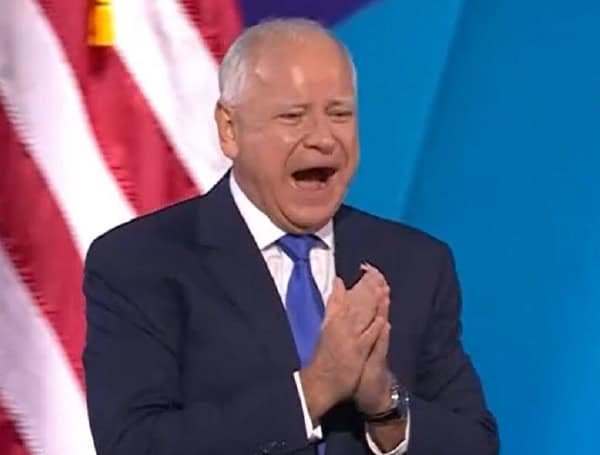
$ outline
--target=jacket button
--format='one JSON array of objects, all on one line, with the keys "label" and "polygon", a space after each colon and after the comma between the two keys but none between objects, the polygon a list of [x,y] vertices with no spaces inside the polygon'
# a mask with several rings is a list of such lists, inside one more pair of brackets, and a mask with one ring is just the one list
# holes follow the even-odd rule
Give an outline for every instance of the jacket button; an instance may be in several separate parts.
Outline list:
[{"label": "jacket button", "polygon": [[269,454],[274,450],[277,448],[279,443],[276,441],[271,441],[260,446],[259,449],[259,453],[264,455]]}]

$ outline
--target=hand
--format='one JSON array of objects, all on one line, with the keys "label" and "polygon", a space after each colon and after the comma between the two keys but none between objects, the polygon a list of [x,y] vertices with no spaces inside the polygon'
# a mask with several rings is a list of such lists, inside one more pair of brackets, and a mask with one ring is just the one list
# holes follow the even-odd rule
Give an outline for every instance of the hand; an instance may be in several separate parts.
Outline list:
[{"label": "hand", "polygon": [[382,274],[374,267],[365,263],[361,267],[364,273],[359,281],[351,289],[347,291],[347,299],[348,299],[356,333],[362,333],[374,320],[380,310],[380,305],[384,305],[389,298],[389,288]]},{"label": "hand", "polygon": [[384,276],[374,267],[367,264],[366,268],[369,279],[367,283],[371,292],[377,300],[377,317],[384,319],[385,323],[364,365],[357,389],[354,395],[354,399],[360,411],[367,414],[375,414],[389,409],[390,403],[390,393],[392,381],[387,362],[387,354],[389,346],[389,339],[391,326],[388,321],[389,317],[390,291]]},{"label": "hand", "polygon": [[[320,339],[310,364],[300,372],[300,376],[308,408],[312,418],[316,422],[336,403],[352,396],[358,384],[365,362],[385,324],[384,318],[376,315],[377,311],[375,303],[369,300],[362,305],[364,311],[359,311],[341,280],[336,278],[334,288],[327,305]],[[363,293],[355,293],[355,298]],[[369,321],[369,325],[365,327],[365,321]]]},{"label": "hand", "polygon": [[[365,269],[369,277],[371,293],[377,297],[377,313],[376,318],[382,318],[386,321],[364,365],[354,397],[356,405],[363,413],[374,414],[388,410],[391,404],[391,398],[392,376],[388,368],[387,359],[391,326],[388,321],[389,317],[390,291],[384,276],[374,267],[367,265]],[[383,424],[369,425],[368,433],[382,452],[390,452],[402,442],[406,435],[406,419],[395,419]]]}]

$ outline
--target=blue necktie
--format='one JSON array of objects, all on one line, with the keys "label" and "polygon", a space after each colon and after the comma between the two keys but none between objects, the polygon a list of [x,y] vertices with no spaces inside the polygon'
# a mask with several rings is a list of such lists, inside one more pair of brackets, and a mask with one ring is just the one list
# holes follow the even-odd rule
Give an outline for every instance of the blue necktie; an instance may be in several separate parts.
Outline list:
[{"label": "blue necktie", "polygon": [[287,313],[302,368],[310,362],[317,343],[324,314],[323,300],[312,275],[309,256],[311,249],[319,243],[319,239],[313,236],[287,234],[279,240],[278,244],[283,251],[293,262],[293,268],[288,285],[285,299]]},{"label": "blue necktie", "polygon": [[[322,297],[312,274],[309,255],[312,248],[321,241],[313,235],[297,235],[287,234],[278,241],[278,245],[293,262],[293,269],[289,281],[285,300],[287,314],[302,368],[310,362],[320,336],[321,325],[324,315],[324,307]],[[320,443],[317,448],[320,455],[325,454],[325,443]]]}]

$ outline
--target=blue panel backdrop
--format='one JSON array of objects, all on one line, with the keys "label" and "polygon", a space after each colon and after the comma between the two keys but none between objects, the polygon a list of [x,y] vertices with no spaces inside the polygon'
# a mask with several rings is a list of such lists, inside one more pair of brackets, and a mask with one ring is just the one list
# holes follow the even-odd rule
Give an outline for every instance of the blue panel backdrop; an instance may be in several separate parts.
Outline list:
[{"label": "blue panel backdrop", "polygon": [[454,249],[464,292],[465,343],[480,371],[491,405],[499,420],[503,454],[597,454],[596,428],[600,419],[600,399],[596,390],[600,369],[600,126],[600,1],[596,0],[508,0],[503,2],[476,0],[422,0],[273,2],[265,0],[241,1],[246,23],[254,23],[262,17],[285,14],[303,14],[334,25],[334,31],[353,51],[359,71],[360,121],[363,158],[348,201],[374,213],[406,221],[423,228],[449,242]]}]

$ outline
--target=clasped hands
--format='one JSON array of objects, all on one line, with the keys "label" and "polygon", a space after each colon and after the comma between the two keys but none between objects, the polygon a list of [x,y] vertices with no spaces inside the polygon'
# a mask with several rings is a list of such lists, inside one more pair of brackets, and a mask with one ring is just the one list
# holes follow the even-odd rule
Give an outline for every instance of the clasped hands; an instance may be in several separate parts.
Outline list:
[{"label": "clasped hands", "polygon": [[328,299],[320,338],[311,362],[299,372],[309,412],[314,423],[318,422],[325,413],[339,402],[352,399],[360,412],[367,414],[375,414],[389,409],[391,401],[390,393],[391,379],[387,363],[387,353],[389,344],[390,326],[388,319],[390,300],[390,289],[383,275],[373,266],[366,264],[361,266],[364,273],[360,279],[351,289],[346,290],[341,278],[336,278],[332,294]]}]

